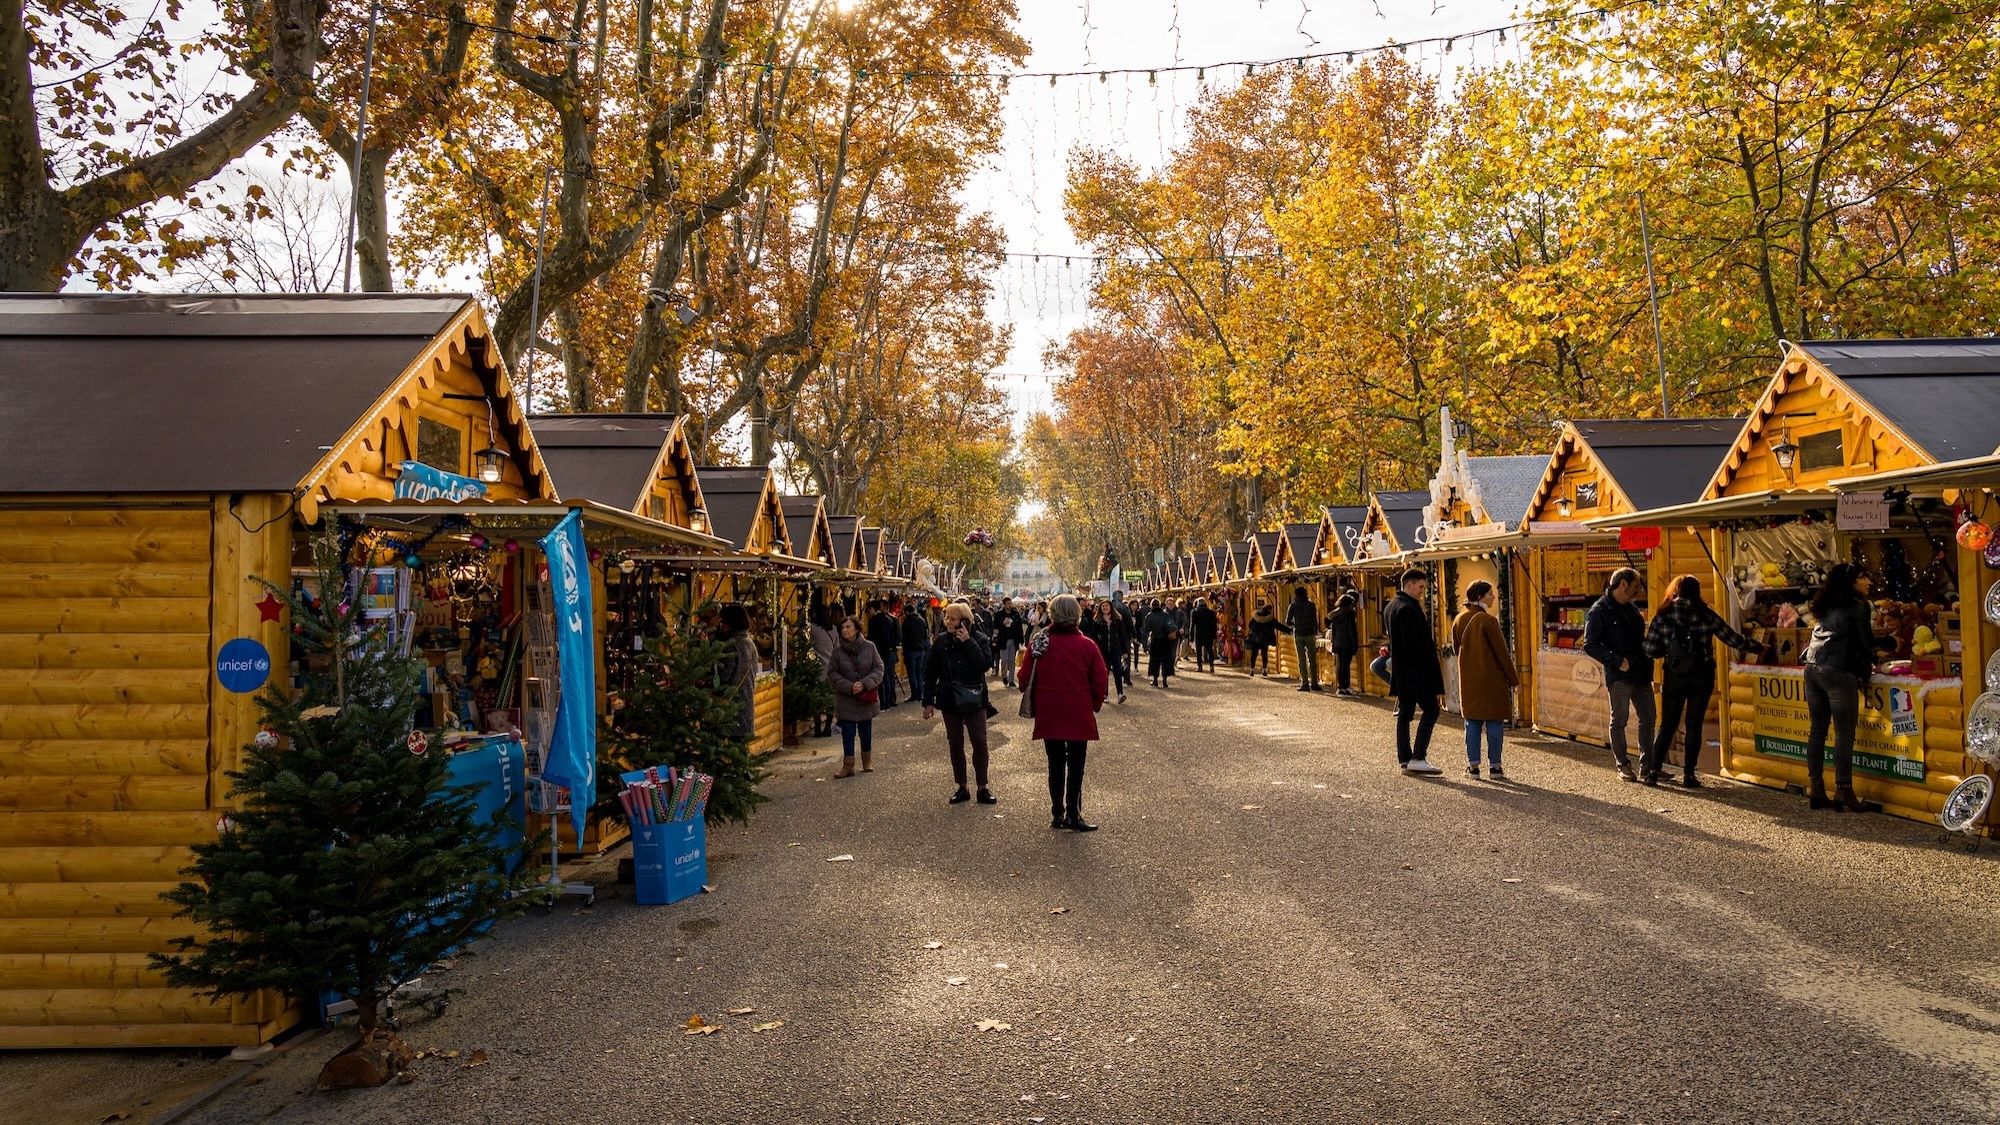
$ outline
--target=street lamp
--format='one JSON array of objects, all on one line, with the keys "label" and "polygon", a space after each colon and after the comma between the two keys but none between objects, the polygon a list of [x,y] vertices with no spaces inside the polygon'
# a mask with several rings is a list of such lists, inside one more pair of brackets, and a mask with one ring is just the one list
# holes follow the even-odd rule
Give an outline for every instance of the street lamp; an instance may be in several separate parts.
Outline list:
[{"label": "street lamp", "polygon": [[1573,499],[1568,495],[1562,495],[1556,499],[1555,503],[1560,518],[1567,519],[1572,515],[1574,508]]}]

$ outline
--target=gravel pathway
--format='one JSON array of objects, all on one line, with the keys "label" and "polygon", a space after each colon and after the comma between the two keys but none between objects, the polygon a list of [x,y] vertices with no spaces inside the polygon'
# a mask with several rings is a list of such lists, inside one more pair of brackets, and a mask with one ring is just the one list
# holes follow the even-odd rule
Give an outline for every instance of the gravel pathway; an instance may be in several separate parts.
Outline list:
[{"label": "gravel pathway", "polygon": [[[1166,694],[1140,685],[1128,707],[1109,706],[1087,770],[1086,812],[1104,828],[1091,836],[1049,830],[1040,751],[1005,697],[994,743],[999,807],[951,806],[941,727],[905,705],[878,721],[876,773],[834,782],[829,752],[783,759],[753,825],[710,835],[712,894],[669,907],[639,907],[619,888],[591,908],[513,922],[446,977],[467,992],[442,1018],[415,1017],[404,1030],[415,1046],[463,1053],[421,1062],[415,1083],[340,1095],[309,1092],[329,1036],[207,1106],[202,1122],[1259,1122],[1967,1122],[2000,1120],[2000,884],[1990,851],[1967,855],[1914,822],[1808,812],[1802,798],[1718,782],[1699,792],[1619,783],[1601,750],[1526,736],[1510,740],[1508,783],[1465,781],[1457,725],[1441,724],[1433,753],[1443,779],[1405,778],[1393,766],[1393,717],[1379,701],[1343,700],[1229,674],[1180,676]],[[696,1013],[724,1030],[688,1037],[681,1025]]]}]

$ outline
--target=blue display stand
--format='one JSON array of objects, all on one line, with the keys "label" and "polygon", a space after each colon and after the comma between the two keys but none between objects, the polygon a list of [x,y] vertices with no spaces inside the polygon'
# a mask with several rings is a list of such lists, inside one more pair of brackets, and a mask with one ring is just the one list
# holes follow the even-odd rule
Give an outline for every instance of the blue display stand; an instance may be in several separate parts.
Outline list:
[{"label": "blue display stand", "polygon": [[519,868],[524,859],[522,848],[525,840],[526,790],[526,757],[523,745],[517,741],[503,741],[452,754],[449,764],[449,779],[453,786],[477,785],[480,789],[475,799],[478,814],[483,821],[503,816],[503,825],[498,842],[508,850],[507,872],[511,874]]},{"label": "blue display stand", "polygon": [[700,893],[706,878],[705,821],[698,818],[655,825],[635,825],[632,829],[632,848],[636,898],[641,905],[656,905],[674,903]]}]

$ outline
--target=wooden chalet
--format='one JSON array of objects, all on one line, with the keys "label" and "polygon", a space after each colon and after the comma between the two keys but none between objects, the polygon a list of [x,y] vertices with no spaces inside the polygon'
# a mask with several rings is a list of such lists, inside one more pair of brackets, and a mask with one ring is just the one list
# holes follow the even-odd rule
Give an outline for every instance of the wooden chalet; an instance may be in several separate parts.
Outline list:
[{"label": "wooden chalet", "polygon": [[195,929],[158,896],[179,882],[193,844],[213,838],[242,749],[260,728],[253,694],[222,688],[217,654],[232,640],[260,644],[281,677],[290,657],[286,622],[256,579],[286,582],[307,530],[330,504],[393,501],[406,461],[483,482],[490,503],[553,502],[550,480],[478,304],[467,296],[357,295],[350,296],[0,295],[0,681],[0,870],[6,871],[6,909],[0,912],[0,1047],[226,1046],[262,1043],[303,1016],[296,1000],[273,993],[221,1003],[167,985],[146,959]]},{"label": "wooden chalet", "polygon": [[[2000,340],[1817,340],[1790,347],[1751,414],[1723,455],[1698,501],[1587,521],[1594,527],[1702,527],[1714,533],[1726,591],[1720,599],[1747,630],[1759,633],[1780,652],[1774,664],[1729,663],[1721,721],[1721,768],[1725,776],[1771,786],[1803,784],[1804,716],[1799,687],[1800,611],[1817,576],[1835,561],[1857,561],[1873,576],[1877,631],[1898,646],[1866,690],[1856,742],[1855,783],[1861,797],[1914,820],[1934,820],[1948,794],[1967,773],[1985,768],[1965,754],[1965,715],[1986,684],[1985,664],[2000,645],[2000,627],[1981,611],[2000,578],[2000,570],[1952,538],[1959,510],[1984,519],[2000,474],[1992,469],[2000,407]],[[1838,518],[1842,494],[1881,502]],[[1914,629],[1936,638],[1941,652],[1913,652]]]}]

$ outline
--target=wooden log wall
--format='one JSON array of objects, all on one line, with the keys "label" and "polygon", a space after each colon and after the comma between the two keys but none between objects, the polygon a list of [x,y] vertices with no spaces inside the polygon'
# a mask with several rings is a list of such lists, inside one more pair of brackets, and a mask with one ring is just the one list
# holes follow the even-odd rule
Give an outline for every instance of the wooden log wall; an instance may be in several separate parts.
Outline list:
[{"label": "wooden log wall", "polygon": [[254,567],[281,578],[287,573],[285,497],[248,496],[231,511],[225,498],[176,501],[134,499],[129,505],[61,503],[0,509],[0,1048],[258,1043],[281,1029],[288,1014],[276,997],[221,1004],[169,987],[147,964],[146,953],[168,951],[167,939],[194,932],[159,895],[179,881],[194,842],[212,837],[236,753],[256,727],[248,696],[216,698],[211,661],[219,639],[252,635],[274,646],[282,625],[262,622],[244,577]]}]

